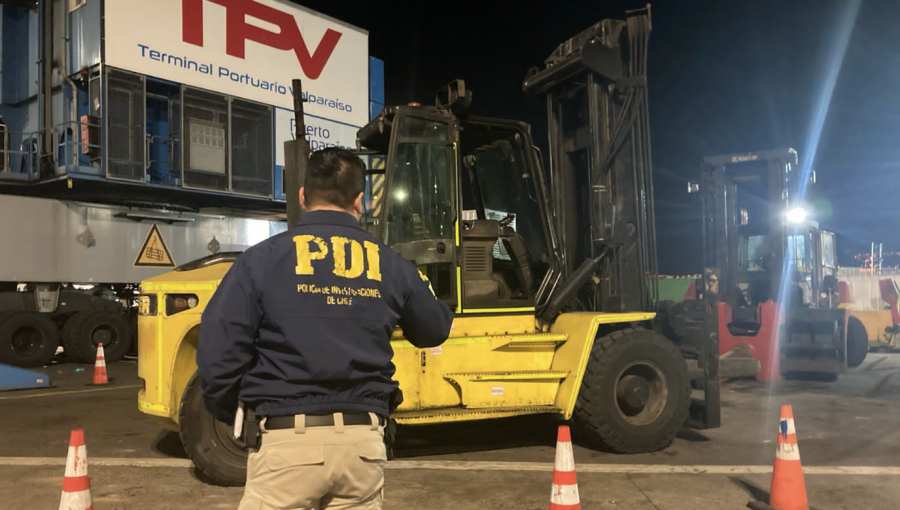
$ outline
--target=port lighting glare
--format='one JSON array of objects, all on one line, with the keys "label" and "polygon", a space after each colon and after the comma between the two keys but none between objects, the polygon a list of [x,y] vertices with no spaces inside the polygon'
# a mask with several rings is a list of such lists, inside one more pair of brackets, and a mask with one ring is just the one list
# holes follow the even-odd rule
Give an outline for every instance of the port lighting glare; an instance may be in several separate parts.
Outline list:
[{"label": "port lighting glare", "polygon": [[800,207],[796,207],[787,211],[786,216],[787,221],[791,223],[797,224],[802,223],[807,219],[807,211]]}]

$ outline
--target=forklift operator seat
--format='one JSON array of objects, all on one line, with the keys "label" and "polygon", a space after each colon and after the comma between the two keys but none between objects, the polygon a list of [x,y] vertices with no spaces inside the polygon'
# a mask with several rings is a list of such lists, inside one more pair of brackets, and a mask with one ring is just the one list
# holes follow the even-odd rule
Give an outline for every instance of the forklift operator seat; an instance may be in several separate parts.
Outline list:
[{"label": "forklift operator seat", "polygon": [[533,287],[534,281],[532,270],[532,258],[529,250],[520,234],[509,229],[509,232],[504,232],[501,236],[502,243],[513,262],[515,266],[515,273],[523,294],[527,298],[532,297],[534,291]]}]

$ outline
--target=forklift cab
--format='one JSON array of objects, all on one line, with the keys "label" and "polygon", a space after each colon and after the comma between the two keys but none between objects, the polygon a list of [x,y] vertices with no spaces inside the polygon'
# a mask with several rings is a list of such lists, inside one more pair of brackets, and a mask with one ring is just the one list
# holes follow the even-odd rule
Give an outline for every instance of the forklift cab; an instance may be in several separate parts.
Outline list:
[{"label": "forklift cab", "polygon": [[435,293],[459,313],[501,309],[533,313],[537,292],[550,267],[547,218],[540,183],[544,180],[533,147],[529,125],[513,121],[465,116],[466,95],[464,83],[456,81],[439,93],[450,98],[434,107],[412,106],[388,107],[359,132],[359,143],[368,150],[388,154],[384,171],[373,170],[372,175],[383,182],[383,191],[373,199],[366,222],[371,233],[414,263],[431,282]]},{"label": "forklift cab", "polygon": [[772,287],[770,274],[775,263],[774,258],[777,252],[771,246],[784,246],[784,273],[782,277],[787,284],[782,286],[787,290],[786,298],[792,306],[817,306],[832,307],[837,306],[837,297],[832,295],[837,293],[837,270],[834,234],[827,231],[820,231],[816,222],[805,221],[798,224],[787,221],[782,245],[771,235],[741,226],[738,230],[738,286],[741,290],[740,298],[749,306],[755,306],[762,302],[778,300],[776,295],[782,289]]},{"label": "forklift cab", "polygon": [[790,293],[788,297],[792,306],[831,308],[838,306],[837,290],[837,272],[834,234],[826,231],[820,231],[816,222],[809,221],[803,223],[789,226],[786,233],[786,264]]}]

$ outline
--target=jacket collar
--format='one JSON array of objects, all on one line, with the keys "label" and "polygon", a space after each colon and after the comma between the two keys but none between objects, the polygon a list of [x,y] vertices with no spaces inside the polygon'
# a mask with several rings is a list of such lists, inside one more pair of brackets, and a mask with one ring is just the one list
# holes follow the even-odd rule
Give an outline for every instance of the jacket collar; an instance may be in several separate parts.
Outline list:
[{"label": "jacket collar", "polygon": [[352,214],[340,211],[326,210],[318,210],[304,213],[299,221],[298,226],[310,225],[314,224],[337,225],[361,229],[359,222]]}]

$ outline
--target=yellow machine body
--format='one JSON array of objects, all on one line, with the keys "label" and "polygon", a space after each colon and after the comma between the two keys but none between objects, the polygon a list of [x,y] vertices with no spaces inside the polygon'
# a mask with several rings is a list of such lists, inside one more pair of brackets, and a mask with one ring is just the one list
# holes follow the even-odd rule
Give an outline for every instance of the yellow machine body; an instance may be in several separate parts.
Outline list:
[{"label": "yellow machine body", "polygon": [[893,322],[891,310],[874,310],[870,311],[858,310],[852,310],[850,315],[858,318],[864,325],[869,337],[869,346],[871,349],[886,350],[893,350],[900,349],[900,335],[887,331],[893,326]]},{"label": "yellow machine body", "polygon": [[[402,424],[425,424],[485,419],[544,413],[556,414],[568,419],[572,415],[581,382],[599,326],[605,324],[646,322],[655,316],[651,313],[602,313],[586,312],[564,313],[548,328],[540,328],[531,309],[512,308],[457,314],[449,338],[441,347],[420,350],[404,339],[402,331],[398,329],[391,338],[396,369],[394,377],[403,392],[404,402],[391,416]],[[189,271],[173,271],[142,282],[142,296],[156,295],[157,314],[142,313],[138,321],[139,353],[138,374],[145,384],[139,395],[139,407],[142,412],[158,419],[167,429],[178,430],[179,408],[185,388],[197,367],[195,361],[203,310],[231,263],[221,263]],[[170,316],[166,314],[166,298],[168,294],[197,295],[198,305]]]}]

